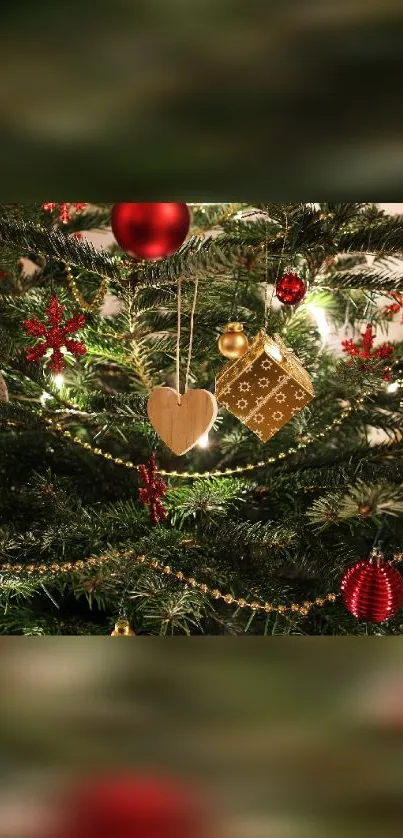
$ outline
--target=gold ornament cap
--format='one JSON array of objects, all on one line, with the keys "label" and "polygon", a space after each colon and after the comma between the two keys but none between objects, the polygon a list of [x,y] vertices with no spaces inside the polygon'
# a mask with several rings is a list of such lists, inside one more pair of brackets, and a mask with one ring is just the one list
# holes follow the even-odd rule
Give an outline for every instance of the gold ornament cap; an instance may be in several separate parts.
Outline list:
[{"label": "gold ornament cap", "polygon": [[231,322],[226,325],[224,332],[225,330],[226,334],[228,332],[243,332],[243,324],[239,322]]},{"label": "gold ornament cap", "polygon": [[115,629],[111,632],[111,636],[135,636],[135,632],[132,630],[128,621],[124,619],[119,619],[115,624]]}]

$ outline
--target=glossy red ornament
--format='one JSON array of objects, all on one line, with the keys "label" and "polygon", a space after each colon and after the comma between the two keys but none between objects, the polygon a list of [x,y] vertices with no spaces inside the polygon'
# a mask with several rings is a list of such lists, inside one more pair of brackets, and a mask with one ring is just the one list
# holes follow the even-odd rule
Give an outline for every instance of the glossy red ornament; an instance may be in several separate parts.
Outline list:
[{"label": "glossy red ornament", "polygon": [[190,213],[186,203],[170,202],[172,203],[152,202],[148,203],[118,203],[113,206],[111,220],[113,233],[119,245],[131,255],[138,259],[155,260],[168,257],[177,251],[184,241],[188,233],[190,224]]},{"label": "glossy red ornament", "polygon": [[295,273],[287,273],[276,283],[276,297],[283,303],[289,305],[294,305],[300,302],[304,299],[306,292],[306,286],[303,280]]},{"label": "glossy red ornament", "polygon": [[374,623],[380,623],[398,613],[403,604],[403,581],[402,577],[395,567],[389,562],[384,560],[383,554],[375,548],[368,559],[359,561],[346,571],[341,584],[341,592],[344,603],[349,611],[356,617]]},{"label": "glossy red ornament", "polygon": [[42,838],[208,838],[209,833],[205,825],[205,817],[201,810],[201,804],[190,791],[172,780],[137,776],[123,775],[119,774],[82,782],[79,788],[73,789],[65,800],[58,814],[59,823],[55,824],[51,836],[42,836]]}]

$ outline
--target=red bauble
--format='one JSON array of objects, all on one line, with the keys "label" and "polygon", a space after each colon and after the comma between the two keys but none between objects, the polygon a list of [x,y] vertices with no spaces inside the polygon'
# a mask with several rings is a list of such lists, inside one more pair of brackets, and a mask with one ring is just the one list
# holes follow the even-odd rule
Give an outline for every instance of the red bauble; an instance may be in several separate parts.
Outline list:
[{"label": "red bauble", "polygon": [[209,832],[206,828],[206,818],[202,815],[200,801],[196,802],[193,796],[179,784],[167,779],[137,777],[127,774],[122,776],[116,775],[95,779],[81,783],[80,787],[72,791],[59,812],[59,823],[54,825],[51,838],[207,838]]},{"label": "red bauble", "polygon": [[189,230],[190,222],[190,214],[187,204],[175,202],[169,203],[154,202],[154,203],[116,203],[112,210],[112,230],[117,241],[122,248],[137,259],[154,260],[168,257],[177,251],[184,241]]},{"label": "red bauble", "polygon": [[287,273],[276,283],[276,297],[283,303],[289,305],[294,305],[300,302],[304,299],[306,292],[306,286],[303,280],[296,273]]},{"label": "red bauble", "polygon": [[383,555],[378,550],[374,550],[369,558],[358,562],[345,573],[341,585],[341,591],[344,602],[348,610],[356,617],[374,623],[380,623],[398,613],[403,603],[403,581],[402,577],[395,567],[389,562],[384,560]]}]

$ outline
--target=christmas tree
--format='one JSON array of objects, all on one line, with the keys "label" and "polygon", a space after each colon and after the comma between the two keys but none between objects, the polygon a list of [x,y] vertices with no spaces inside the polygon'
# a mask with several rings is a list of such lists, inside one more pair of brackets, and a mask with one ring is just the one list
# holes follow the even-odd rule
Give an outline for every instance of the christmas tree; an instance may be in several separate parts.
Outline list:
[{"label": "christmas tree", "polygon": [[[121,247],[111,233],[112,204],[2,204],[0,215],[1,296],[0,305],[0,572],[2,599],[0,630],[3,634],[47,635],[170,634],[299,635],[400,634],[403,624],[399,563],[403,557],[403,454],[400,379],[403,365],[402,288],[403,215],[389,216],[375,204],[192,204],[189,234],[170,255]],[[197,389],[213,405],[215,390],[219,407],[206,422],[206,432],[187,442],[203,425],[204,407],[196,406],[184,426],[187,453],[179,455],[148,403],[154,388],[171,388],[174,416],[177,404],[186,405],[185,386],[191,402]],[[268,376],[251,373],[250,353],[259,358]]]}]

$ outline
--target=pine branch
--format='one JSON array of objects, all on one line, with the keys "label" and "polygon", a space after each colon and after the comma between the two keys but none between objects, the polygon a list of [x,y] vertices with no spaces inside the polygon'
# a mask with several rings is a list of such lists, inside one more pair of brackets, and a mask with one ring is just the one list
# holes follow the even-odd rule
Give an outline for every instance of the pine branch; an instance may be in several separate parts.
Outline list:
[{"label": "pine branch", "polygon": [[85,242],[78,242],[73,238],[59,232],[49,231],[44,228],[28,225],[23,221],[4,214],[0,219],[0,243],[18,249],[22,255],[27,255],[32,251],[78,266],[96,274],[118,280],[121,274],[122,265],[104,251],[97,250],[91,245]]},{"label": "pine branch", "polygon": [[401,260],[388,258],[376,260],[370,265],[359,265],[340,270],[336,270],[327,276],[317,275],[314,285],[323,286],[339,289],[343,288],[362,289],[374,290],[379,292],[399,289],[401,285],[403,289],[403,266]]}]

